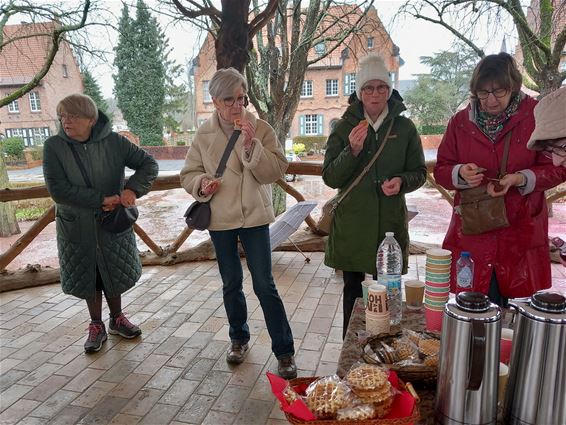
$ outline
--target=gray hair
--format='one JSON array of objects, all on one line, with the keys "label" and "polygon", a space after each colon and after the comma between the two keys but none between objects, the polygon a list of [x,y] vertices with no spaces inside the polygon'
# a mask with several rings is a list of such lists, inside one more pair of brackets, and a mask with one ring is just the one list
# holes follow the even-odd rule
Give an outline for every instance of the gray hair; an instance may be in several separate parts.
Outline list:
[{"label": "gray hair", "polygon": [[98,119],[98,109],[93,99],[86,95],[77,93],[68,96],[61,100],[56,107],[56,111],[59,117],[63,113],[74,114],[80,117],[90,119],[97,121]]},{"label": "gray hair", "polygon": [[221,99],[233,96],[235,90],[240,86],[241,86],[246,94],[248,89],[247,82],[244,76],[234,68],[230,67],[231,68],[221,69],[217,70],[209,82],[209,92],[212,98]]}]

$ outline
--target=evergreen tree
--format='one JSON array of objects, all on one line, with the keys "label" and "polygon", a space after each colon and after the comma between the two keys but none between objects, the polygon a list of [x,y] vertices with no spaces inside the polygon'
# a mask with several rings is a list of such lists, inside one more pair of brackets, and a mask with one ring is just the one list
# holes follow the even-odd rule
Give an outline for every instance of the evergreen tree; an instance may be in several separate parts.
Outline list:
[{"label": "evergreen tree", "polygon": [[165,38],[155,18],[151,16],[147,7],[142,0],[138,0],[135,20],[130,18],[128,7],[124,5],[119,25],[120,33],[118,43],[115,49],[116,55],[114,64],[118,70],[114,77],[115,85],[114,89],[119,107],[125,118],[131,131],[140,137],[141,145],[163,145],[163,114],[165,95],[166,70],[165,65],[167,61],[165,49],[166,45]]},{"label": "evergreen tree", "polygon": [[88,69],[84,69],[82,73],[84,89],[84,94],[89,96],[93,99],[97,106],[100,111],[102,111],[112,122],[112,117],[109,111],[109,107],[105,99],[103,98],[99,84],[96,80],[92,75]]}]

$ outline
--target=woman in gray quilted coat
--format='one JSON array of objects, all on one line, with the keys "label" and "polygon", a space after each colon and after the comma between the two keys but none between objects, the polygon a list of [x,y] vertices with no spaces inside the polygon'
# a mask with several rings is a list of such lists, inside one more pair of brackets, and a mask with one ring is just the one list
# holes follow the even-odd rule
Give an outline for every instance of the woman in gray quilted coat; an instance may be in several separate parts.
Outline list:
[{"label": "woman in gray quilted coat", "polygon": [[[109,332],[127,338],[135,338],[141,334],[140,328],[129,321],[121,310],[121,294],[133,287],[141,275],[141,265],[132,226],[120,233],[110,233],[100,227],[96,217],[103,211],[111,211],[120,204],[126,207],[135,205],[137,199],[148,192],[158,173],[158,165],[151,155],[111,130],[109,119],[99,111],[91,98],[81,94],[73,94],[60,101],[56,108],[61,127],[58,134],[47,139],[44,145],[43,171],[48,191],[56,203],[56,231],[63,292],[86,300],[91,320],[88,337],[84,345],[86,354],[99,351],[107,337],[105,326],[102,320],[102,292],[105,297],[110,311]],[[126,166],[136,171],[124,185]],[[86,182],[75,154],[80,159],[89,182]]]}]

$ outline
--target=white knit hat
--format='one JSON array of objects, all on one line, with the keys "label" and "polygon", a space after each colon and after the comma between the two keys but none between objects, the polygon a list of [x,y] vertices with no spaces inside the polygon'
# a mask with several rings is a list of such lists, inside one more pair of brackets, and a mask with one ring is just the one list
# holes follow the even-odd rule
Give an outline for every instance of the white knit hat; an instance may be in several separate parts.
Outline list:
[{"label": "white knit hat", "polygon": [[544,97],[535,107],[534,114],[536,125],[534,130],[527,144],[527,148],[535,150],[542,150],[545,144],[545,140],[559,139],[566,138],[566,87],[562,87]]},{"label": "white knit hat", "polygon": [[356,75],[356,92],[358,99],[361,99],[361,89],[368,81],[377,79],[382,81],[389,86],[389,93],[388,98],[392,92],[392,82],[389,73],[382,57],[375,54],[371,54],[359,60],[358,71]]}]

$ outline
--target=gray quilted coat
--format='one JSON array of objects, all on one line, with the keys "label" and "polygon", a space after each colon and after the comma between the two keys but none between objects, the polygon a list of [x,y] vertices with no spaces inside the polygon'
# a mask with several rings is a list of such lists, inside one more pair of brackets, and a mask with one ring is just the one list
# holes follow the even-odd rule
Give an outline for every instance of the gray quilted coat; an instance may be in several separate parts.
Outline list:
[{"label": "gray quilted coat", "polygon": [[[158,165],[151,155],[111,130],[108,118],[99,111],[99,118],[92,131],[90,141],[80,143],[68,137],[61,128],[58,135],[48,138],[44,145],[43,171],[48,191],[56,203],[56,231],[63,292],[84,299],[91,299],[95,296],[96,266],[99,270],[107,296],[113,297],[122,294],[135,284],[141,275],[141,264],[132,227],[118,235],[101,230],[94,216],[100,211],[104,196],[119,194],[124,186],[125,166],[136,171],[127,181],[125,187],[134,191],[139,199],[148,192],[158,173]],[[70,147],[77,151],[85,167],[93,188],[87,187]]]}]

